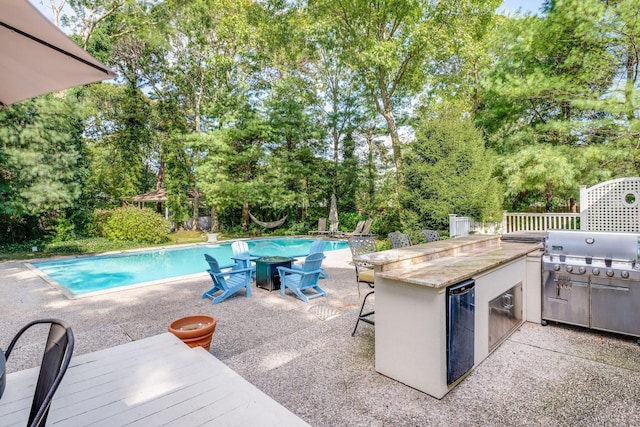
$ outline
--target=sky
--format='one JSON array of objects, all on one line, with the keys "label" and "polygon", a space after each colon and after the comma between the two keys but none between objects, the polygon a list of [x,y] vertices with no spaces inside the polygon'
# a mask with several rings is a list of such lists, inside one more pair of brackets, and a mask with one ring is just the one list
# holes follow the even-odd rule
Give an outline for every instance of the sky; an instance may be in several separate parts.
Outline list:
[{"label": "sky", "polygon": [[539,13],[541,6],[542,8],[543,0],[504,0],[502,4],[498,9],[498,11],[503,10],[510,13],[514,13],[521,9],[521,13],[525,14],[526,12],[530,12],[535,14]]}]

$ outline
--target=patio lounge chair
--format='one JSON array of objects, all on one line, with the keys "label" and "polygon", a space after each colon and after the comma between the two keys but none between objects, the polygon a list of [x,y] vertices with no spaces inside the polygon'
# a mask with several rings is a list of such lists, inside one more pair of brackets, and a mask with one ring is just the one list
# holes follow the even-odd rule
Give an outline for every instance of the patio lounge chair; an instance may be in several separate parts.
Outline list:
[{"label": "patio lounge chair", "polygon": [[371,229],[372,224],[373,220],[370,219],[365,221],[362,231],[360,235],[363,236],[372,236],[370,229]]},{"label": "patio lounge chair", "polygon": [[39,319],[29,323],[16,334],[3,356],[8,360],[19,338],[30,328],[39,324],[50,324],[49,331],[46,343],[27,425],[32,426],[45,426],[50,406],[55,393],[69,365],[74,347],[74,336],[71,328],[61,321],[56,319]]},{"label": "patio lounge chair", "polygon": [[403,233],[399,232],[392,232],[388,234],[388,237],[391,242],[392,246],[394,249],[398,248],[407,247],[412,245],[408,234]]},{"label": "patio lounge chair", "polygon": [[[315,240],[310,247],[309,253],[307,257],[312,254],[317,253],[324,254],[325,241],[321,240]],[[324,279],[328,278],[328,274],[324,270],[320,274],[320,279]],[[292,264],[292,269],[297,270],[302,270],[302,267],[299,265]]]},{"label": "patio lounge chair", "polygon": [[[203,293],[202,298],[211,298],[213,304],[219,303],[244,288],[245,288],[247,297],[251,297],[251,268],[242,268],[237,264],[233,266],[231,270],[221,271],[218,261],[206,253],[205,258],[211,267],[207,271],[210,275],[214,285],[209,291]],[[222,292],[218,295],[214,296],[217,292]]]},{"label": "patio lounge chair", "polygon": [[374,273],[373,266],[365,262],[354,259],[360,255],[376,251],[374,238],[366,236],[355,236],[349,238],[348,242],[352,255],[356,271],[356,279],[358,286],[358,295],[360,295],[360,283],[365,283],[372,289],[364,297],[352,335],[354,336],[360,321],[373,325],[375,325],[375,321],[368,318],[376,313],[374,310],[364,313],[365,305],[368,297],[374,293]]},{"label": "patio lounge chair", "polygon": [[[327,298],[327,293],[318,284],[319,277],[322,270],[321,265],[324,258],[323,253],[316,253],[308,255],[300,270],[283,267],[276,267],[280,276],[280,292],[283,297],[288,287],[296,296],[308,303],[310,299],[323,296]],[[303,293],[308,290],[312,290],[317,292],[311,295]]]},{"label": "patio lounge chair", "polygon": [[438,231],[436,230],[432,230],[424,229],[426,230],[422,230],[422,232],[428,242],[438,241],[440,240],[440,236]]},{"label": "patio lounge chair", "polygon": [[319,218],[318,223],[318,229],[316,230],[309,231],[309,234],[327,234],[331,233],[327,230],[327,222],[326,218]]},{"label": "patio lounge chair", "polygon": [[365,220],[361,220],[360,222],[359,220],[353,232],[349,232],[343,234],[347,236],[361,235],[365,222]]}]

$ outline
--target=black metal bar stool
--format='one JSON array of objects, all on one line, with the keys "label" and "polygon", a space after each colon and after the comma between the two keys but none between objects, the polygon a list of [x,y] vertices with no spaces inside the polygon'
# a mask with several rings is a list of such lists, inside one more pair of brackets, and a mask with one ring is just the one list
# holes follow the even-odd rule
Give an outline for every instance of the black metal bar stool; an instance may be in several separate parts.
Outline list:
[{"label": "black metal bar stool", "polygon": [[374,294],[374,270],[371,264],[355,259],[360,255],[375,252],[375,241],[373,237],[358,236],[350,237],[348,241],[356,271],[356,279],[359,287],[360,283],[366,283],[372,290],[366,294],[363,300],[352,335],[354,336],[358,326],[361,321],[375,326],[375,321],[368,317],[375,315],[375,310],[365,312],[365,307],[367,299],[370,295]]}]

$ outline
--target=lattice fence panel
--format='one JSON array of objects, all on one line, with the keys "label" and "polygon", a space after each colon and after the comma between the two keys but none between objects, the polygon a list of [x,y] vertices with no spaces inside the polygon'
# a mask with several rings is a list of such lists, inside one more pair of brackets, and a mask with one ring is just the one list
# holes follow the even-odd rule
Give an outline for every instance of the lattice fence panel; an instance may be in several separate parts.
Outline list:
[{"label": "lattice fence panel", "polygon": [[[597,231],[640,232],[640,178],[623,178],[598,184],[586,189],[586,207],[587,229]],[[581,198],[581,209],[585,209],[585,200]]]}]

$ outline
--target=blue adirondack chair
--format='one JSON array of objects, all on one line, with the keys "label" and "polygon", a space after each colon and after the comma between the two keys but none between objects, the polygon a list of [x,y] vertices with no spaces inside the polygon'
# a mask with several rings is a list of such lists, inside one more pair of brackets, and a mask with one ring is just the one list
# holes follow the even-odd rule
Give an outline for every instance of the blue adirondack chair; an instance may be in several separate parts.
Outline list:
[{"label": "blue adirondack chair", "polygon": [[[320,240],[316,240],[311,244],[308,256],[315,253],[319,253],[324,254],[325,242],[326,241]],[[325,279],[329,277],[327,273],[322,269],[323,270],[320,274],[320,279]],[[301,265],[292,265],[291,269],[299,270],[303,269]]]},{"label": "blue adirondack chair", "polygon": [[[211,298],[213,304],[219,303],[244,288],[245,288],[247,297],[251,297],[251,268],[242,268],[237,264],[233,266],[231,270],[221,271],[218,261],[210,255],[205,254],[205,260],[209,263],[210,269],[206,271],[209,273],[214,284],[213,288],[203,294],[201,298]],[[215,296],[213,295],[219,292],[222,292]]]},{"label": "blue adirondack chair", "polygon": [[249,248],[247,242],[243,241],[234,241],[231,246],[233,253],[233,258],[235,261],[239,268],[252,268],[252,277],[255,277],[256,271],[256,266],[251,261],[251,257],[249,252]]},{"label": "blue adirondack chair", "polygon": [[[323,253],[315,253],[307,256],[300,269],[296,269],[281,267],[277,267],[280,277],[280,287],[281,295],[284,296],[287,288],[304,301],[308,303],[309,299],[322,296],[327,297],[327,293],[318,284],[319,277],[322,270],[321,265],[324,258]],[[315,293],[308,295],[303,292],[312,289]]]}]

